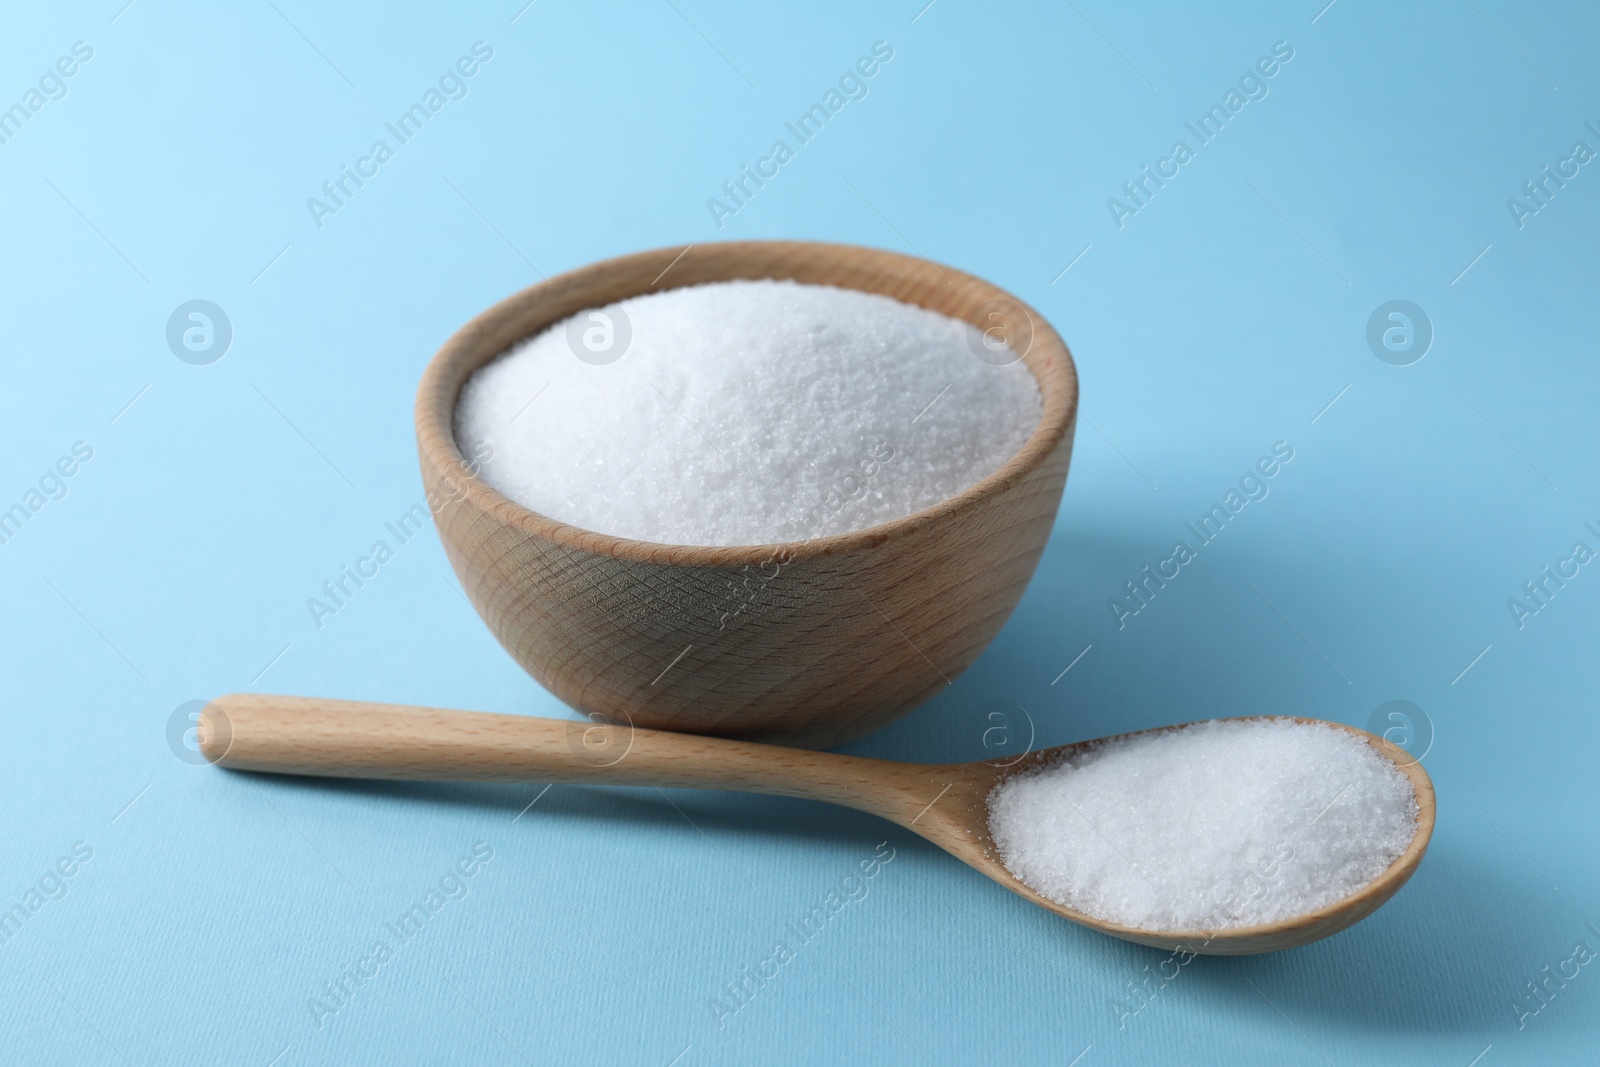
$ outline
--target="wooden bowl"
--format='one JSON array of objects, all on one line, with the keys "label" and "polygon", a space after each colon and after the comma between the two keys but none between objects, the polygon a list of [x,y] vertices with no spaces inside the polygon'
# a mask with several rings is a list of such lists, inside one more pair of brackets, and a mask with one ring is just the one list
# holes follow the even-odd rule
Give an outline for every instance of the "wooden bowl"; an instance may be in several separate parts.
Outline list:
[{"label": "wooden bowl", "polygon": [[[1015,608],[1049,537],[1066,478],[1077,408],[1077,380],[1068,348],[1038,313],[997,287],[957,270],[886,251],[812,242],[754,241],[660,249],[599,262],[550,279],[503,300],[465,325],[435,354],[418,387],[416,422],[422,477],[441,540],[468,597],[512,657],[564,702],[595,717],[656,728],[826,747],[855,738],[891,722],[944,687],[982,652]],[[569,526],[512,502],[474,475],[451,430],[459,391],[471,373],[516,343],[586,308],[658,290],[715,281],[766,278],[830,285],[889,296],[1005,333],[1041,386],[1043,415],[1033,435],[1004,466],[958,496],[897,520],[850,533],[791,543],[742,547],[691,547],[634,541]]]}]

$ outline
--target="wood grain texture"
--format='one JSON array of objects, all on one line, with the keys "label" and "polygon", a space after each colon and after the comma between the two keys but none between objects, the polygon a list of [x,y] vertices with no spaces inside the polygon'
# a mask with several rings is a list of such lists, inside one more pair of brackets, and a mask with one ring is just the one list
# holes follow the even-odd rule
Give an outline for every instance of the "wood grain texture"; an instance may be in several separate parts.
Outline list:
[{"label": "wood grain texture", "polygon": [[[574,708],[638,725],[819,746],[835,745],[877,729],[923,702],[971,664],[1006,622],[1034,571],[1058,510],[1069,462],[1077,405],[1077,379],[1068,349],[1040,314],[991,284],[951,268],[885,251],[807,242],[739,242],[657,250],[605,261],[548,280],[503,301],[464,326],[435,356],[418,387],[416,422],[422,476],[445,549],[467,595],[504,647],[540,682]],[[660,545],[612,537],[566,525],[522,507],[470,474],[451,430],[460,387],[472,372],[519,341],[585,308],[667,288],[725,279],[789,279],[879,293],[989,328],[991,311],[1002,308],[1028,336],[1023,359],[1041,386],[1044,413],[1034,434],[1005,466],[958,496],[901,519],[852,533],[781,545],[717,548]],[[748,602],[733,626],[724,624],[730,606]]]},{"label": "wood grain texture", "polygon": [[1115,937],[1157,947],[1213,955],[1253,954],[1303,945],[1337,933],[1375,911],[1408,880],[1426,852],[1436,817],[1435,795],[1427,773],[1404,750],[1356,728],[1329,722],[1364,739],[1408,774],[1419,806],[1418,829],[1408,849],[1375,881],[1353,895],[1316,911],[1281,922],[1213,931],[1149,931],[1106,922],[1048,900],[1011,875],[999,860],[988,829],[988,795],[1004,777],[1058,760],[1094,741],[1044,750],[1017,761],[939,765],[900,763],[739,741],[583,722],[297,697],[235,694],[213,700],[199,720],[200,749],[209,761],[231,769],[277,773],[400,780],[539,781],[566,784],[616,784],[742,791],[820,800],[875,814],[912,830],[1014,892],[1067,919]]}]

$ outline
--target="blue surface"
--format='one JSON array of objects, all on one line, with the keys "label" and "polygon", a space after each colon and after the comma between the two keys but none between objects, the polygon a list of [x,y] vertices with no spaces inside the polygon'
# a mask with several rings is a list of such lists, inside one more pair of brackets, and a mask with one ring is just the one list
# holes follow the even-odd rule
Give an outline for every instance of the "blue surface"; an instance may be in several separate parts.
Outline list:
[{"label": "blue surface", "polygon": [[[1600,969],[1563,961],[1600,946],[1595,700],[1600,574],[1584,566],[1520,625],[1507,601],[1583,542],[1600,550],[1594,395],[1600,164],[1590,162],[1519,222],[1507,199],[1600,135],[1594,9],[1576,3],[1248,4],[1220,13],[1086,2],[1052,11],[945,0],[787,12],[683,0],[607,9],[555,2],[343,10],[291,0],[230,5],[107,2],[13,7],[0,18],[0,104],[18,100],[81,41],[91,50],[0,146],[4,217],[0,506],[40,504],[1,546],[0,904],[23,906],[0,945],[4,1063],[937,1063],[1526,1064],[1594,1062]],[[183,704],[237,688],[565,715],[500,649],[458,591],[432,530],[413,540],[320,629],[305,603],[419,498],[410,400],[425,360],[471,314],[544,275],[640,248],[752,237],[815,237],[911,251],[988,277],[1044,310],[1073,348],[1083,383],[1083,423],[1056,534],[1019,611],[980,662],[927,707],[850,750],[894,759],[955,760],[1214,715],[1293,711],[1367,726],[1386,701],[1411,701],[1409,728],[1440,791],[1435,842],[1412,884],[1368,922],[1321,944],[1269,957],[1189,962],[1135,1013],[1127,986],[1160,969],[1164,954],[1093,935],[1029,906],[913,837],[863,815],[790,800],[581,788],[378,786],[250,779],[191,765],[166,731]],[[705,203],[880,40],[894,58],[720,230]],[[1108,604],[1279,441],[1294,459],[1124,627]],[[480,40],[493,50],[422,129],[319,227],[306,204]],[[737,1012],[711,1004],[884,841],[895,858]],[[1424,359],[1369,349],[1367,319],[1391,299],[1419,304],[1435,334]],[[191,299],[220,305],[233,333],[222,359],[168,348],[168,316]],[[1185,130],[1278,43],[1294,51],[1209,144]],[[1182,138],[1194,157],[1131,215],[1106,203]],[[439,910],[407,941],[386,927],[433,890]],[[325,988],[349,967],[368,974],[336,1010]]]}]

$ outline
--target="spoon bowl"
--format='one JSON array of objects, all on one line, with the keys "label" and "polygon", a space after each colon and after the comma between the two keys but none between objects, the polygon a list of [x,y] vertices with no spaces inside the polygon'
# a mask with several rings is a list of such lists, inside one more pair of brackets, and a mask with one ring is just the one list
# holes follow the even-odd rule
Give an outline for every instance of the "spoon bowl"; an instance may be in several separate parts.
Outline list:
[{"label": "spoon bowl", "polygon": [[1017,894],[1073,922],[1115,937],[1151,946],[1208,955],[1244,955],[1292,948],[1330,936],[1373,913],[1411,877],[1428,846],[1435,819],[1435,794],[1427,773],[1406,751],[1360,729],[1303,717],[1296,721],[1342,728],[1365,741],[1404,772],[1412,786],[1418,811],[1416,831],[1406,850],[1362,890],[1314,911],[1266,924],[1206,930],[1148,930],[1109,922],[1049,900],[1015,877],[1002,863],[989,831],[988,798],[995,786],[1008,777],[1115,738],[1044,749],[1003,765],[983,762],[938,765],[903,763],[636,728],[630,722],[572,721],[296,697],[233,694],[211,702],[199,719],[200,748],[208,761],[230,769],[287,774],[378,779],[507,781],[627,785],[743,791],[827,801],[878,815],[918,834]]},{"label": "spoon bowl", "polygon": [[[1335,727],[1362,738],[1408,777],[1418,809],[1416,830],[1407,847],[1378,877],[1351,895],[1315,910],[1270,923],[1205,930],[1153,930],[1120,924],[1083,913],[1042,895],[1012,874],[1000,858],[989,831],[988,798],[993,789],[1007,778],[1117,740],[1181,729],[1181,724],[1059,746],[1035,752],[1005,764],[969,763],[929,767],[955,780],[948,794],[909,828],[1026,899],[1074,922],[1127,941],[1170,950],[1183,950],[1205,955],[1249,955],[1296,947],[1331,936],[1362,920],[1391,898],[1413,874],[1428,847],[1436,816],[1436,800],[1430,776],[1406,750],[1356,727],[1294,715],[1294,721]],[[1254,716],[1221,721],[1250,721]]]}]

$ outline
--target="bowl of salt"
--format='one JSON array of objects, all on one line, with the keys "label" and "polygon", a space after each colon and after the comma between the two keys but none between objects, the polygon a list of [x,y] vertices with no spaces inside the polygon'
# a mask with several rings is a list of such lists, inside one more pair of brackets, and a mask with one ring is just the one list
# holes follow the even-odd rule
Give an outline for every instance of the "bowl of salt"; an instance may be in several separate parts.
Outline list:
[{"label": "bowl of salt", "polygon": [[1067,472],[1077,408],[1077,379],[1068,349],[1039,313],[995,285],[948,267],[886,251],[810,242],[753,241],[663,249],[606,260],[548,279],[491,307],[452,335],[424,371],[415,406],[419,458],[430,511],[467,597],[517,663],[560,699],[598,721],[825,747],[880,728],[939,692],[976,659],[1004,625],[1036,568],[1058,510]]}]

